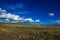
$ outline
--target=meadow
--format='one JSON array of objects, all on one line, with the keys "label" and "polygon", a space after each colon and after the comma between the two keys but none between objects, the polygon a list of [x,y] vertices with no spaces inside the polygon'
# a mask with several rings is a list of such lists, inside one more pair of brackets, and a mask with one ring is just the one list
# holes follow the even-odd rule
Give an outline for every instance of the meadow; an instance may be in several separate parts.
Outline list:
[{"label": "meadow", "polygon": [[17,24],[11,23],[13,24],[7,23],[0,23],[0,40],[60,40],[60,26],[39,26],[27,25],[21,24]]}]

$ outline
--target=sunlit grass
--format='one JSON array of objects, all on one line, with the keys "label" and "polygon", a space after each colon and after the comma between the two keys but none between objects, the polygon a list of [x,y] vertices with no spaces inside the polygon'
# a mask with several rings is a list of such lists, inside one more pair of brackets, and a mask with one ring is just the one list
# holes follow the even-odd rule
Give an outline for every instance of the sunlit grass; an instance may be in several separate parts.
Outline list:
[{"label": "sunlit grass", "polygon": [[[29,25],[25,25],[19,24],[21,25],[17,24],[10,24],[0,23],[0,40],[60,40],[60,26],[54,26],[56,27],[51,26],[47,27],[49,26],[39,26],[41,27]],[[11,26],[11,27],[10,28],[10,26]]]}]

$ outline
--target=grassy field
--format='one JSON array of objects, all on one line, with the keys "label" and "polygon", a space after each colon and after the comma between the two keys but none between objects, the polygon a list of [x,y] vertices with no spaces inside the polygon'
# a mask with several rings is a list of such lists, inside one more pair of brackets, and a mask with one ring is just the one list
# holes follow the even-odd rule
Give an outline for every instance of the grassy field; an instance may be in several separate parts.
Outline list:
[{"label": "grassy field", "polygon": [[30,25],[18,24],[13,24],[7,23],[9,24],[5,23],[0,23],[0,40],[60,40],[60,26],[54,26],[56,27],[50,26],[34,26]]}]

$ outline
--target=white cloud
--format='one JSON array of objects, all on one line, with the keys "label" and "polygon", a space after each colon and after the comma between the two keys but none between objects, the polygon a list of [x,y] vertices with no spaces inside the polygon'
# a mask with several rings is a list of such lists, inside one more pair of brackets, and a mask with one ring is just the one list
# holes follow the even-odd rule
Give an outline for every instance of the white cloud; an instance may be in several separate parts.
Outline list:
[{"label": "white cloud", "polygon": [[9,22],[9,19],[4,19],[8,22]]},{"label": "white cloud", "polygon": [[16,21],[16,22],[20,21],[18,22],[40,22],[40,20],[34,20],[31,18],[25,18],[21,17],[18,15],[10,13],[6,13],[6,10],[2,10],[0,7],[0,11],[1,15],[0,13],[0,18],[6,18],[7,21],[9,21],[9,19],[15,20],[15,21],[11,21],[11,22],[15,22]]},{"label": "white cloud", "polygon": [[60,22],[60,20],[55,21],[58,22]]},{"label": "white cloud", "polygon": [[54,16],[54,13],[49,13],[49,16]]},{"label": "white cloud", "polygon": [[19,18],[19,15],[15,15],[15,14],[8,13],[7,15],[6,13],[6,18],[12,19],[15,20],[19,20],[20,16]]},{"label": "white cloud", "polygon": [[60,24],[60,20],[56,20],[55,22],[59,24]]},{"label": "white cloud", "polygon": [[20,16],[19,18],[19,15],[16,15],[12,18],[15,20],[19,20]]},{"label": "white cloud", "polygon": [[19,20],[20,18],[20,16],[18,15],[13,14],[9,13],[6,15],[6,19],[7,18],[15,20]]},{"label": "white cloud", "polygon": [[13,17],[11,13],[7,13],[9,14],[6,14],[6,18],[12,18]]},{"label": "white cloud", "polygon": [[55,20],[51,22],[54,22],[52,23],[60,24],[60,20]]},{"label": "white cloud", "polygon": [[1,18],[4,17],[2,18],[6,17],[6,13],[1,13],[0,18]]},{"label": "white cloud", "polygon": [[5,11],[7,10],[2,10],[0,7],[0,12],[3,13],[7,12]]},{"label": "white cloud", "polygon": [[35,21],[31,18],[25,18],[24,21],[34,22]]},{"label": "white cloud", "polygon": [[19,20],[24,20],[24,18],[20,17]]},{"label": "white cloud", "polygon": [[40,20],[35,20],[35,22],[40,22]]}]

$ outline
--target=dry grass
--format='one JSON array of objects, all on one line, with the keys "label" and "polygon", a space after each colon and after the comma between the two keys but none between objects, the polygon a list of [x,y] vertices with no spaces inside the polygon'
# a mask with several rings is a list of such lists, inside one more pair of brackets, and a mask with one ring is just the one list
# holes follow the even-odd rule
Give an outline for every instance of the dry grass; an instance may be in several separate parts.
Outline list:
[{"label": "dry grass", "polygon": [[21,25],[17,24],[10,24],[0,23],[0,40],[60,40],[60,26],[54,26],[56,27],[51,26],[47,27],[49,26],[39,26],[41,27],[35,26],[35,27],[31,25],[25,25],[19,24]]}]

